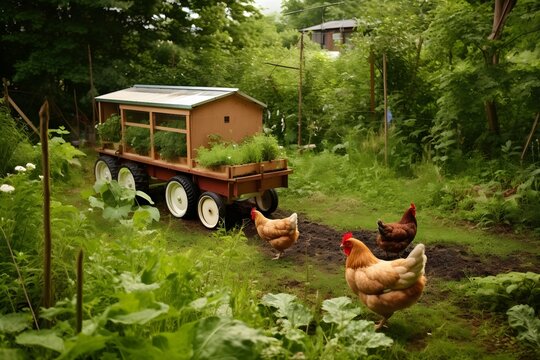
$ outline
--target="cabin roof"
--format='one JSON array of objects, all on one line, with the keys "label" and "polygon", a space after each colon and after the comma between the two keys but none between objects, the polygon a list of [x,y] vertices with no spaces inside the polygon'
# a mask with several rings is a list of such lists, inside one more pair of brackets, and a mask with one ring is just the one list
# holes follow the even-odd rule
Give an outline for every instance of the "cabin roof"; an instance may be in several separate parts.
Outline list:
[{"label": "cabin roof", "polygon": [[173,108],[186,109],[190,109],[231,95],[236,94],[265,108],[265,104],[241,92],[236,88],[202,87],[178,86],[146,85],[137,84],[130,88],[125,89],[98,96],[94,99],[98,102],[107,102],[136,105]]},{"label": "cabin roof", "polygon": [[346,20],[341,20],[324,22],[324,23],[305,28],[301,29],[302,32],[307,31],[319,31],[332,29],[351,28],[355,28],[357,25],[357,21],[353,19],[348,19]]}]

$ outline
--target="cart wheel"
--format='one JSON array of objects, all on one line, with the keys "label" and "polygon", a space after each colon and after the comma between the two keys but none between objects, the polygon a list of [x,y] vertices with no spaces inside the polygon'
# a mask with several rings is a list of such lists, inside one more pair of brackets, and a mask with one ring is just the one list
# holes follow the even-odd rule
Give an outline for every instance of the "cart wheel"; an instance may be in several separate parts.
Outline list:
[{"label": "cart wheel", "polygon": [[171,178],[167,184],[165,194],[166,203],[169,211],[173,216],[179,218],[188,217],[195,214],[197,203],[198,190],[191,180],[185,176],[178,175]]},{"label": "cart wheel", "polygon": [[220,196],[212,192],[204,192],[199,197],[197,209],[199,218],[201,222],[205,227],[209,229],[213,229],[217,227],[220,222],[224,220],[225,216],[225,206],[223,201]]},{"label": "cart wheel", "polygon": [[266,215],[273,213],[277,209],[278,205],[278,197],[277,192],[273,189],[268,189],[263,192],[255,197],[256,206],[259,211]]},{"label": "cart wheel", "polygon": [[94,168],[94,172],[96,181],[102,181],[109,182],[117,178],[119,169],[119,163],[117,158],[111,156],[105,155],[101,155],[96,162]]},{"label": "cart wheel", "polygon": [[119,170],[117,179],[120,186],[128,188],[145,192],[148,192],[149,184],[149,178],[147,173],[145,167],[139,164],[132,162],[127,162],[121,165]]}]

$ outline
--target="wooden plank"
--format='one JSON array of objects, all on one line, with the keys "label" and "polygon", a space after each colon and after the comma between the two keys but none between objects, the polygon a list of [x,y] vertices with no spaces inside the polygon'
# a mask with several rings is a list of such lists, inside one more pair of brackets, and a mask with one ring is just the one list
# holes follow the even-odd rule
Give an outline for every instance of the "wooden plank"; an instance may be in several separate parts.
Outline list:
[{"label": "wooden plank", "polygon": [[17,112],[25,121],[32,129],[37,135],[40,135],[40,133],[30,120],[22,111],[17,105],[12,98],[8,95],[8,100],[9,102],[14,108]]}]

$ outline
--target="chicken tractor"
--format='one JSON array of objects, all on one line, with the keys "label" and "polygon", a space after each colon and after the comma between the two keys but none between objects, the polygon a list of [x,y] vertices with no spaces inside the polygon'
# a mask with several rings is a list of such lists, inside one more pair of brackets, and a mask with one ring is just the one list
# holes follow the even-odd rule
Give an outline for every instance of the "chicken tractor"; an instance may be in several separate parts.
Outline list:
[{"label": "chicken tractor", "polygon": [[265,214],[271,214],[278,207],[278,196],[275,188],[288,187],[288,175],[293,171],[288,167],[286,158],[239,165],[223,165],[212,167],[202,167],[197,160],[197,149],[210,146],[211,140],[216,137],[225,142],[238,143],[247,137],[262,132],[263,110],[267,105],[233,88],[190,87],[178,86],[136,85],[132,87],[95,97],[99,114],[98,131],[102,141],[96,149],[99,155],[94,167],[95,179],[106,181],[117,180],[121,186],[147,192],[151,183],[166,183],[165,199],[168,210],[175,218],[184,218],[197,215],[202,224],[209,229],[214,229],[225,219],[226,205],[239,200],[254,199],[257,209]]}]

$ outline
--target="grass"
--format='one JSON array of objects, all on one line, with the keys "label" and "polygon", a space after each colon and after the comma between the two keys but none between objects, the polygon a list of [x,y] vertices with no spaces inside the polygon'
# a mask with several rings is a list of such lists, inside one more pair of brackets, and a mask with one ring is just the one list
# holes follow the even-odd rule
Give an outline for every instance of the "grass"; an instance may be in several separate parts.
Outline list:
[{"label": "grass", "polygon": [[[447,218],[427,206],[427,198],[422,189],[437,177],[430,172],[426,178],[390,178],[360,186],[367,191],[352,187],[347,192],[342,186],[336,191],[320,191],[333,186],[323,183],[325,176],[315,178],[318,184],[308,185],[300,165],[291,177],[291,188],[280,190],[280,207],[301,212],[312,220],[344,231],[361,228],[375,230],[376,219],[398,219],[411,201],[415,201],[418,209],[419,232],[416,239],[427,244],[451,244],[467,246],[472,254],[482,256],[497,255],[503,257],[519,250],[539,254],[540,250],[532,241],[524,242],[521,236],[486,232]],[[194,220],[183,221],[175,219],[162,211],[157,229],[164,238],[168,252],[188,253],[195,263],[201,263],[214,285],[232,289],[235,312],[247,323],[261,321],[252,315],[253,307],[265,293],[290,292],[315,309],[322,300],[340,296],[354,297],[344,280],[342,265],[322,267],[307,258],[305,265],[298,265],[286,258],[274,262],[260,251],[260,244],[244,238],[239,230],[217,233],[205,229]],[[462,282],[450,282],[440,279],[430,279],[424,295],[417,305],[395,314],[390,320],[390,327],[384,332],[394,340],[394,346],[380,354],[383,359],[518,359],[528,354],[514,339],[505,318],[470,309],[463,300]],[[56,193],[61,199],[82,209],[87,209],[86,200],[80,195],[91,188],[93,157],[91,151],[83,163],[82,175],[72,188],[57,189]],[[115,231],[105,221],[96,216],[96,227],[105,229],[114,237]],[[376,321],[379,317],[366,310],[362,317]],[[297,166],[305,159],[292,159]],[[331,183],[337,180],[328,178]]]}]

